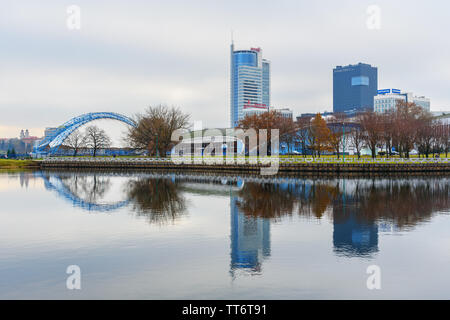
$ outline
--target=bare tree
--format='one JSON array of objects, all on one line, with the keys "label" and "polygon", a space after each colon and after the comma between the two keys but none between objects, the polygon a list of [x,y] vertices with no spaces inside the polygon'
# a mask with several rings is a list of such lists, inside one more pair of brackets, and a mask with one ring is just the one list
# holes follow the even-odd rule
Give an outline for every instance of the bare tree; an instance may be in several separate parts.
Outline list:
[{"label": "bare tree", "polygon": [[446,124],[441,122],[439,122],[439,120],[435,122],[433,131],[434,143],[432,147],[432,151],[433,153],[437,153],[444,152],[446,157],[448,157],[448,155],[450,144],[450,124]]},{"label": "bare tree", "polygon": [[107,135],[104,130],[99,128],[96,126],[90,126],[86,128],[86,135],[85,133],[86,145],[87,147],[93,150],[93,156],[95,157],[99,149],[103,149],[109,147],[111,144],[111,140]]},{"label": "bare tree", "polygon": [[383,128],[382,123],[382,118],[379,114],[369,111],[367,111],[360,116],[359,120],[361,128],[365,131],[365,145],[371,150],[372,158],[376,158],[376,149],[381,145],[382,139],[382,132]]},{"label": "bare tree", "polygon": [[64,144],[72,150],[73,150],[73,156],[76,156],[79,150],[86,147],[86,137],[78,130],[76,130],[66,139]]},{"label": "bare tree", "polygon": [[335,130],[333,133],[332,131],[329,138],[329,142],[330,146],[334,151],[337,155],[338,160],[340,157],[340,150],[343,149],[344,144],[343,133],[341,130]]},{"label": "bare tree", "polygon": [[442,148],[446,155],[447,158],[450,147],[450,124],[442,124],[439,128],[438,130],[441,132],[439,136],[438,135]]},{"label": "bare tree", "polygon": [[365,133],[363,130],[356,128],[358,129],[353,129],[350,133],[349,137],[350,143],[356,150],[358,156],[358,160],[360,158],[361,154],[361,150],[364,145],[366,137]]},{"label": "bare tree", "polygon": [[189,115],[184,113],[178,108],[161,105],[155,107],[148,107],[144,114],[136,114],[136,119],[137,127],[130,128],[126,138],[133,148],[140,150],[147,150],[150,155],[160,155],[165,156],[167,152],[171,150],[175,143],[171,141],[172,134],[175,130],[182,129],[186,129],[189,125]]},{"label": "bare tree", "polygon": [[394,112],[393,113],[393,120],[394,138],[396,141],[400,154],[409,158],[409,153],[414,147],[417,137],[417,132],[420,124],[424,122],[426,117],[426,112],[420,107],[413,103],[402,101],[398,101]]},{"label": "bare tree", "polygon": [[419,154],[424,154],[428,158],[430,153],[433,151],[433,147],[435,146],[438,139],[437,134],[437,125],[432,120],[430,116],[429,118],[423,121],[419,124],[419,128],[417,129],[416,138],[416,143]]},{"label": "bare tree", "polygon": [[395,130],[394,123],[394,113],[392,112],[387,112],[379,116],[381,116],[381,125],[383,129],[381,134],[382,136],[382,141],[384,144],[386,152],[386,155],[389,157],[392,153],[392,149],[394,137]]},{"label": "bare tree", "polygon": [[306,158],[307,144],[308,140],[308,136],[311,120],[312,117],[301,117],[303,118],[298,118],[297,123],[297,129],[298,127],[297,133],[297,137],[300,144],[301,144],[302,153]]}]

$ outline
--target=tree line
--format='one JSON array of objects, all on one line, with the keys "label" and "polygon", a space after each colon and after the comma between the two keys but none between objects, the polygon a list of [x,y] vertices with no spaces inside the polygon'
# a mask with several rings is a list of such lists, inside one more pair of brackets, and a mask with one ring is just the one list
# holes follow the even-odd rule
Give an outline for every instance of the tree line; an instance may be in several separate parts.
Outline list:
[{"label": "tree line", "polygon": [[353,118],[349,118],[342,114],[334,114],[327,122],[319,113],[312,117],[303,117],[295,121],[283,117],[278,112],[273,111],[247,116],[239,122],[239,127],[245,129],[253,128],[257,130],[262,129],[279,129],[280,142],[288,146],[288,154],[294,145],[300,147],[304,156],[311,154],[319,157],[325,153],[334,153],[339,158],[341,151],[350,147],[354,148],[356,154],[360,157],[362,149],[368,148],[373,158],[377,157],[377,149],[384,155],[391,156],[395,153],[402,157],[409,158],[411,150],[416,149],[419,154],[427,157],[431,154],[445,153],[447,158],[450,143],[449,126],[433,118],[432,114],[413,103],[399,101],[394,109],[385,113],[377,113],[370,111],[359,113]]},{"label": "tree line", "polygon": [[425,110],[416,104],[403,101],[399,101],[394,109],[384,113],[366,112],[356,116],[356,122],[360,127],[359,132],[353,132],[351,136],[351,141],[357,150],[357,145],[368,147],[371,151],[372,157],[376,157],[376,150],[381,148],[383,154],[391,157],[393,148],[397,151],[400,157],[409,158],[412,150],[417,150],[418,154],[427,157],[432,154],[436,154],[445,153],[447,158],[450,144],[450,135],[449,124],[446,124],[434,118],[431,113]]},{"label": "tree line", "polygon": [[[238,128],[259,130],[267,129],[267,141],[271,141],[271,129],[279,129],[279,144],[286,146],[288,153],[293,153],[293,148],[300,148],[304,156],[311,154],[319,157],[326,153],[333,153],[340,157],[342,151],[353,148],[359,158],[363,149],[369,149],[373,158],[379,153],[389,156],[396,154],[408,158],[412,150],[417,150],[419,154],[428,157],[432,154],[449,153],[449,125],[438,121],[428,112],[413,103],[399,102],[393,110],[382,114],[369,111],[360,113],[350,119],[342,114],[335,114],[326,120],[319,113],[312,117],[302,117],[295,121],[291,118],[283,117],[277,110],[272,110],[258,114],[248,115],[239,122]],[[183,113],[179,108],[160,105],[155,107],[149,106],[144,113],[135,114],[136,127],[130,127],[125,138],[131,148],[147,152],[151,156],[165,156],[174,147],[177,142],[171,140],[172,133],[177,129],[189,129],[189,114]],[[111,141],[104,131],[94,126],[87,128],[85,135],[75,132],[66,140],[66,144],[74,151],[74,156],[81,148],[92,148],[94,157],[98,149],[109,147]]]}]

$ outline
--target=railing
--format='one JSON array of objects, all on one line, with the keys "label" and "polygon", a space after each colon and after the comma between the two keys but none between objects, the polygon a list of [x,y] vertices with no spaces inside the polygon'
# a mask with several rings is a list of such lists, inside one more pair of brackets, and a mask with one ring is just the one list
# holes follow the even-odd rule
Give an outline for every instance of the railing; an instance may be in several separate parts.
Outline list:
[{"label": "railing", "polygon": [[46,163],[67,162],[78,162],[121,163],[146,163],[199,164],[220,164],[224,165],[231,164],[268,164],[276,162],[283,164],[321,163],[367,164],[371,163],[386,164],[408,164],[449,163],[450,158],[378,158],[374,159],[370,158],[346,158],[326,157],[317,158],[306,157],[245,157],[239,156],[234,158],[230,158],[219,156],[217,157],[212,156],[208,157],[191,157],[157,158],[141,157],[143,158],[122,158],[100,157],[52,157],[41,160]]}]

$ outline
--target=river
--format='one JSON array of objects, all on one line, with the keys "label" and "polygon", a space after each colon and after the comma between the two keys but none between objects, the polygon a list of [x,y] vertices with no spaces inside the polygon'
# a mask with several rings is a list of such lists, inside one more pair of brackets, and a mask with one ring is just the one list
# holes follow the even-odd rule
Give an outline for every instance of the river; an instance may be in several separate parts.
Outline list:
[{"label": "river", "polygon": [[[450,277],[446,272],[450,266],[450,180],[448,176],[340,177],[293,176],[265,178],[259,176],[148,172],[25,171],[0,173],[0,299],[381,299],[450,298]],[[67,283],[69,265],[78,267],[80,289],[70,289]],[[371,270],[377,270],[377,287],[370,287],[368,280],[372,275]]]}]

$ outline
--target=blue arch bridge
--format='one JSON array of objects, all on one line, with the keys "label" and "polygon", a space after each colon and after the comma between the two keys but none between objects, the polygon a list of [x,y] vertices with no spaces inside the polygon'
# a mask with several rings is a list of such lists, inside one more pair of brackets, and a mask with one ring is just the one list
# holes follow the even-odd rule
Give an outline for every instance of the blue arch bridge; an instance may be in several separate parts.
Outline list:
[{"label": "blue arch bridge", "polygon": [[33,152],[35,156],[50,155],[56,153],[61,145],[70,134],[79,128],[87,123],[95,120],[104,119],[110,119],[120,121],[126,124],[131,126],[136,127],[135,121],[128,117],[117,113],[109,112],[97,112],[93,113],[89,113],[78,116],[71,119],[55,129],[53,132],[40,141],[34,149]]}]

